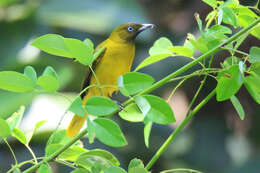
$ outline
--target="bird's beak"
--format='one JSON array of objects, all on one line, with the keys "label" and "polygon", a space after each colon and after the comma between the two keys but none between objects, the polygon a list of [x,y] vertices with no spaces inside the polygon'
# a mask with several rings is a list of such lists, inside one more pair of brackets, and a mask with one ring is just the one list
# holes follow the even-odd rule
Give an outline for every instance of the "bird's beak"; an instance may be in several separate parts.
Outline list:
[{"label": "bird's beak", "polygon": [[138,32],[141,32],[149,28],[152,28],[156,25],[152,24],[142,24],[142,25],[138,30]]}]

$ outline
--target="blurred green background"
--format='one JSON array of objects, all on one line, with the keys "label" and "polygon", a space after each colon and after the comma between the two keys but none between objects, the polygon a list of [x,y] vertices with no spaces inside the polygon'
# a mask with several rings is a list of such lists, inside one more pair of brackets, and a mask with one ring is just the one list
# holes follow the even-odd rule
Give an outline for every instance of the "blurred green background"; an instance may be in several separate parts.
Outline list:
[{"label": "blurred green background", "polygon": [[[194,13],[198,12],[203,20],[210,10],[208,6],[199,0],[109,0],[10,0],[0,0],[0,70],[12,70],[23,72],[24,66],[29,65],[35,67],[39,76],[46,66],[50,65],[57,71],[61,82],[60,92],[72,98],[79,92],[85,71],[83,66],[68,59],[52,56],[42,52],[35,48],[30,46],[30,42],[38,36],[49,33],[57,33],[67,37],[76,38],[82,40],[88,36],[96,45],[108,37],[109,33],[118,25],[126,22],[152,23],[156,25],[154,29],[141,34],[136,41],[136,55],[133,70],[144,58],[148,57],[148,50],[159,37],[166,36],[176,45],[182,44],[188,32],[198,35]],[[152,172],[173,168],[188,168],[197,169],[206,173],[257,173],[260,169],[260,106],[254,102],[243,87],[237,95],[244,107],[246,114],[245,120],[241,121],[229,101],[217,103],[213,100],[199,112],[186,129],[182,132],[154,166]],[[119,158],[122,167],[126,168],[130,159],[137,157],[147,163],[158,148],[183,118],[188,104],[200,83],[201,78],[194,78],[184,84],[170,102],[178,122],[170,126],[154,126],[152,130],[149,150],[145,147],[143,137],[143,124],[124,122],[116,116],[113,117],[120,125],[128,141],[128,146],[121,148],[108,148],[97,141],[93,144],[88,144],[87,140],[83,139],[86,148],[104,148],[109,150]],[[48,131],[56,126],[66,108],[69,104],[65,99],[59,96],[47,95],[37,96],[33,94],[20,94],[0,91],[0,117],[7,118],[22,105],[27,105],[26,114],[22,126],[25,131],[33,128],[32,124],[43,119],[48,121],[47,126],[33,138],[31,145],[37,156],[43,156],[45,143],[50,133]],[[140,71],[151,75],[157,80],[178,69],[190,60],[183,57],[169,58],[145,68]],[[12,156],[6,145],[0,142],[0,173],[7,171],[13,162]],[[29,152],[18,142],[10,138],[9,140],[19,161],[31,159]],[[170,83],[154,91],[154,94],[166,98],[176,83]],[[260,45],[260,41],[250,36],[240,48],[247,52],[252,45]],[[213,80],[208,80],[198,100],[202,99],[217,83]],[[69,172],[70,168],[52,163],[53,172]],[[217,53],[214,65],[218,66],[228,53]],[[61,128],[65,128],[73,115],[69,114],[62,123]],[[241,4],[253,5],[257,0],[243,0]],[[115,99],[124,100],[122,96],[116,94]]]}]

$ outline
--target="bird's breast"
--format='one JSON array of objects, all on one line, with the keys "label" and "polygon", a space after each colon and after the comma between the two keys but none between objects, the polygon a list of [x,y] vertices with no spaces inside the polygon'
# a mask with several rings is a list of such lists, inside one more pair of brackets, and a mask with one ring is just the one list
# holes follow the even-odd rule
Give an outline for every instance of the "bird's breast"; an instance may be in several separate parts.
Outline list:
[{"label": "bird's breast", "polygon": [[[132,69],[131,68],[135,54],[135,47],[133,43],[125,44],[121,44],[113,42],[108,40],[106,44],[106,50],[103,57],[101,58],[96,67],[94,71],[95,71],[97,77],[101,85],[117,85],[117,80],[119,76],[128,72]],[[114,88],[106,88],[108,89],[104,89],[104,95],[111,95],[111,94],[118,89]],[[96,83],[95,79],[92,77],[94,79],[91,79],[91,83]]]}]

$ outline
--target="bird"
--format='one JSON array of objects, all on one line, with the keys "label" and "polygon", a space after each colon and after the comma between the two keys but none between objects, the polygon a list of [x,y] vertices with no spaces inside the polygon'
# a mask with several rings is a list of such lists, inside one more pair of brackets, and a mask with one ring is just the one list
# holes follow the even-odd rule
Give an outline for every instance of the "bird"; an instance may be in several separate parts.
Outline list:
[{"label": "bird", "polygon": [[[115,28],[106,40],[99,44],[95,49],[96,51],[104,47],[104,49],[95,60],[92,65],[92,70],[89,66],[87,69],[87,74],[83,83],[82,88],[83,89],[90,85],[100,85],[113,86],[117,85],[117,80],[119,76],[124,74],[130,72],[133,62],[135,54],[135,39],[139,33],[149,28],[153,28],[155,26],[152,24],[141,24],[132,22],[130,23],[122,24]],[[118,89],[115,87],[90,87],[88,90],[81,94],[82,101],[82,105],[85,105],[88,99],[93,96],[98,96],[111,97],[114,92],[118,92]],[[67,128],[66,132],[67,136],[72,137],[76,136],[86,121],[87,112],[84,116],[79,116],[75,114]]]}]

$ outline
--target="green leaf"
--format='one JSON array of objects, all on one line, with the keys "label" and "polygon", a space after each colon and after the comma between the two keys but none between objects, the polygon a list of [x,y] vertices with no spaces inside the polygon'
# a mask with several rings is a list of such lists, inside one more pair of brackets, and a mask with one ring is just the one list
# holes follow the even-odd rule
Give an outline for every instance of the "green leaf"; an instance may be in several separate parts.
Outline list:
[{"label": "green leaf", "polygon": [[47,145],[45,149],[45,157],[49,157],[51,155],[64,146],[63,144],[49,144],[51,145]]},{"label": "green leaf", "polygon": [[16,127],[17,128],[19,126],[23,116],[25,110],[25,106],[21,106],[18,111],[13,113],[6,121],[7,121],[10,127],[11,131]]},{"label": "green leaf", "polygon": [[138,107],[135,103],[130,103],[132,104],[127,105],[123,110],[119,112],[119,116],[123,119],[127,121],[134,122],[142,122],[144,120],[144,116]]},{"label": "green leaf", "polygon": [[8,137],[11,133],[11,130],[9,125],[4,119],[0,118],[0,137],[4,138]]},{"label": "green leaf", "polygon": [[208,51],[208,47],[206,45],[205,40],[200,39],[196,40],[195,40],[193,35],[189,33],[187,38],[194,47],[200,51],[200,52],[205,53]]},{"label": "green leaf", "polygon": [[239,66],[237,65],[233,65],[227,69],[220,72],[219,72],[217,77],[218,83],[216,89],[217,101],[223,101],[228,99],[236,93],[240,88],[243,83],[243,77],[241,73],[240,74]]},{"label": "green leaf", "polygon": [[130,169],[129,173],[150,173],[144,168],[135,167],[135,168]]},{"label": "green leaf", "polygon": [[135,101],[140,109],[144,116],[153,122],[160,124],[168,124],[172,123],[176,121],[172,110],[168,103],[166,101],[159,97],[151,95],[141,95],[143,96],[139,96],[135,97]]},{"label": "green leaf", "polygon": [[[165,53],[167,54],[163,53],[165,54],[159,54],[151,56],[150,56],[145,59],[138,65],[134,71],[138,71],[140,69],[152,64],[162,60],[170,56],[172,56],[172,53]],[[168,51],[170,51],[169,49]]]},{"label": "green leaf", "polygon": [[223,21],[224,23],[229,24],[235,27],[239,26],[238,25],[238,21],[235,13],[232,9],[227,7],[224,7],[222,8],[223,12]]},{"label": "green leaf", "polygon": [[171,56],[171,51],[168,50],[168,48],[172,46],[172,45],[171,41],[167,38],[166,37],[163,37],[159,38],[159,39],[155,41],[154,45],[150,48],[149,52],[150,56],[154,55],[163,54],[170,54]]},{"label": "green leaf", "polygon": [[217,1],[215,0],[202,0],[203,2],[207,4],[213,8],[216,8],[217,6]]},{"label": "green leaf", "polygon": [[221,25],[212,25],[214,26],[210,27],[210,29],[208,29],[209,32],[213,34],[217,33],[228,34],[232,34],[232,30],[229,28],[225,26]]},{"label": "green leaf", "polygon": [[88,115],[87,118],[87,124],[88,136],[89,142],[90,144],[94,142],[95,134],[95,129],[93,124]]},{"label": "green leaf", "polygon": [[137,93],[149,87],[153,84],[155,80],[149,75],[143,73],[135,72],[129,72],[123,75],[119,76],[118,81],[118,86],[121,93],[126,96],[132,95]]},{"label": "green leaf", "polygon": [[82,118],[85,114],[84,108],[83,108],[82,104],[82,100],[80,96],[76,98],[72,103],[69,108],[69,112],[70,111],[78,115],[78,116],[82,116]]},{"label": "green leaf", "polygon": [[34,85],[36,85],[37,79],[37,74],[35,70],[32,66],[26,66],[24,70],[24,75],[31,79],[33,81]]},{"label": "green leaf", "polygon": [[231,96],[231,98],[230,99],[238,114],[241,120],[244,120],[245,114],[244,110],[241,104],[237,98],[236,96]]},{"label": "green leaf", "polygon": [[43,76],[48,75],[52,76],[56,79],[58,80],[58,76],[56,72],[53,67],[49,66],[47,66],[44,71],[42,75]]},{"label": "green leaf", "polygon": [[228,68],[234,65],[237,65],[239,63],[240,59],[239,58],[235,56],[231,56],[231,57],[226,58],[222,65],[224,69],[225,68]]},{"label": "green leaf", "polygon": [[[243,27],[245,27],[249,25],[250,24],[255,21],[255,18],[247,15],[239,15],[238,17],[239,25]],[[251,34],[257,38],[260,39],[260,24],[256,25],[252,31],[249,33]]]},{"label": "green leaf", "polygon": [[13,71],[4,71],[0,72],[0,89],[1,89],[14,92],[28,92],[33,91],[34,87],[33,81],[29,78],[23,74]]},{"label": "green leaf", "polygon": [[135,158],[131,160],[128,166],[128,171],[129,171],[133,168],[144,168],[144,164],[143,164],[142,160]]},{"label": "green leaf", "polygon": [[260,83],[260,77],[254,73],[252,73],[252,74],[246,77],[245,78],[245,83],[244,81],[245,86],[250,94],[257,103],[260,104],[260,87],[259,89]]},{"label": "green leaf", "polygon": [[113,165],[118,166],[120,165],[120,163],[116,157],[111,153],[105,150],[99,149],[93,149],[95,150],[91,150],[87,152],[86,152],[79,157],[86,156],[94,156],[92,157],[96,156],[100,157],[108,161]]},{"label": "green leaf", "polygon": [[189,49],[190,48],[179,46],[171,46],[173,47],[169,47],[169,51],[170,49],[174,54],[175,52],[176,56],[180,56],[191,57],[193,56],[193,50]]},{"label": "green leaf", "polygon": [[34,134],[41,126],[47,122],[48,121],[43,120],[38,122],[37,122],[34,128],[34,130],[27,133],[26,134],[27,144],[26,142],[27,146],[31,140],[31,139]]},{"label": "green leaf", "polygon": [[[95,167],[96,168],[103,170],[107,168],[112,166],[111,162],[108,160],[102,157],[98,156],[88,155],[85,153],[84,153],[80,155],[75,162],[75,164],[79,165],[80,166],[88,169],[91,168]],[[92,170],[91,172],[93,172]]]},{"label": "green leaf", "polygon": [[[51,144],[63,144],[71,140],[71,138],[66,135],[66,130],[59,130],[57,131],[56,131],[53,133],[52,134],[49,138],[46,145],[47,146]],[[76,142],[75,145],[77,144]]]},{"label": "green leaf", "polygon": [[209,27],[212,22],[216,17],[218,13],[218,11],[216,10],[214,10],[209,13],[208,14],[206,18],[207,23],[206,24],[206,29]]},{"label": "green leaf", "polygon": [[84,168],[78,168],[74,170],[70,173],[92,173],[90,171]]},{"label": "green leaf", "polygon": [[26,137],[23,131],[17,128],[14,128],[12,132],[12,136],[16,138],[18,140],[23,144],[26,145],[27,141]]},{"label": "green leaf", "polygon": [[64,40],[65,44],[68,48],[69,49],[72,56],[78,61],[82,64],[85,65],[91,65],[93,57],[93,48],[91,51],[91,48],[83,42],[79,40],[71,38],[65,38]]},{"label": "green leaf", "polygon": [[37,84],[42,87],[45,91],[50,92],[55,92],[57,91],[59,87],[59,83],[57,79],[51,75],[43,75],[45,76],[40,76],[37,81]]},{"label": "green leaf", "polygon": [[149,139],[152,127],[152,123],[153,124],[150,120],[149,122],[145,124],[144,130],[144,134],[145,144],[148,149],[149,147]]},{"label": "green leaf", "polygon": [[65,44],[64,41],[64,37],[61,36],[56,34],[48,34],[41,36],[34,40],[31,44],[32,45],[48,53],[53,55],[65,57],[69,58],[73,58],[73,57],[69,50]]},{"label": "green leaf", "polygon": [[86,38],[83,42],[89,47],[92,53],[94,52],[94,45],[92,41],[88,38]]},{"label": "green leaf", "polygon": [[119,167],[113,166],[108,168],[103,172],[106,173],[128,173],[123,169]]},{"label": "green leaf", "polygon": [[40,166],[37,172],[40,173],[52,173],[51,168],[48,164],[42,163],[44,164],[40,164],[42,165]]},{"label": "green leaf", "polygon": [[[80,146],[71,146],[71,147],[67,149],[58,156],[58,159],[66,160],[71,161],[72,161],[72,162],[77,160],[77,159],[81,154],[86,153],[89,151],[85,149]],[[61,145],[59,144],[53,144],[49,146],[47,147],[49,147],[53,145]]]},{"label": "green leaf", "polygon": [[258,47],[251,47],[249,53],[249,62],[251,63],[260,62],[260,48]]},{"label": "green leaf", "polygon": [[250,72],[253,72],[260,77],[260,62],[258,62],[251,64],[251,65],[249,69]]},{"label": "green leaf", "polygon": [[96,118],[93,123],[95,128],[96,136],[101,142],[109,146],[116,147],[121,147],[126,145],[127,143],[125,138],[120,128],[116,123],[111,120],[103,118]]},{"label": "green leaf", "polygon": [[256,18],[258,17],[255,12],[254,12],[250,9],[247,7],[241,5],[237,8],[236,8],[238,11],[238,16],[242,15],[246,15],[251,17]]},{"label": "green leaf", "polygon": [[111,115],[120,109],[119,108],[119,107],[115,102],[108,98],[100,96],[94,96],[90,98],[89,98],[86,103],[85,107],[87,112],[88,113],[95,116],[104,116]]}]

